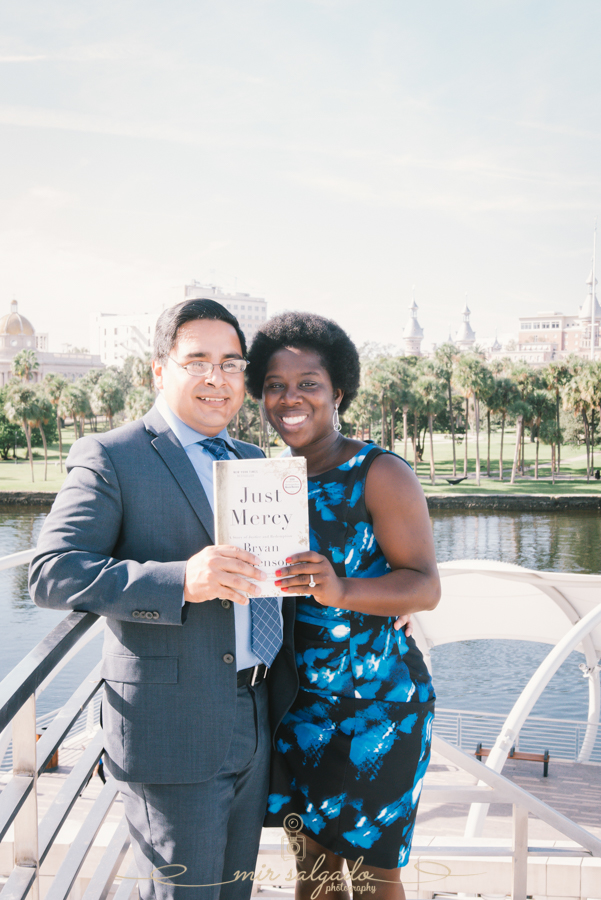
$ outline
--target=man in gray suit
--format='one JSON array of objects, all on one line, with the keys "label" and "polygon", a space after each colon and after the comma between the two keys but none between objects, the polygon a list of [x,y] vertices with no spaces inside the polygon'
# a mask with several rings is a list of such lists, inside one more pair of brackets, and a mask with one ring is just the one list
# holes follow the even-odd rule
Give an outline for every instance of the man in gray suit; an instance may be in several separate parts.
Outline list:
[{"label": "man in gray suit", "polygon": [[[164,312],[157,323],[153,368],[160,396],[145,418],[105,434],[86,437],[73,446],[67,464],[69,474],[42,529],[30,576],[31,594],[37,605],[65,610],[86,610],[106,617],[102,672],[106,681],[103,709],[107,769],[120,782],[139,872],[142,899],[241,900],[249,896],[253,884],[235,873],[254,869],[267,797],[269,754],[269,719],[274,730],[295,695],[297,684],[292,652],[293,598],[284,598],[282,612],[271,598],[254,600],[261,592],[250,579],[261,578],[259,558],[240,549],[213,545],[212,464],[214,458],[251,458],[263,455],[257,447],[229,438],[226,428],[243,403],[246,342],[237,321],[224,307],[212,300],[189,300]],[[266,615],[270,629],[267,649],[263,639]]]}]

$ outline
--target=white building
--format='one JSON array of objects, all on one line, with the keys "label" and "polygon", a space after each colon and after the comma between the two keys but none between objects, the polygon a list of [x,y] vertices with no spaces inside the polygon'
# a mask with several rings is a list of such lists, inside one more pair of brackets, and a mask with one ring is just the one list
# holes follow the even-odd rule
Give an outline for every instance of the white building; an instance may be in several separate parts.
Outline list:
[{"label": "white building", "polygon": [[404,354],[407,356],[421,356],[421,344],[424,333],[417,319],[417,312],[418,308],[414,296],[410,308],[410,317],[403,331],[403,338]]},{"label": "white building", "polygon": [[469,321],[471,313],[466,301],[462,314],[463,321],[455,337],[455,344],[461,352],[469,352],[473,347],[476,340],[476,335]]},{"label": "white building", "polygon": [[214,285],[204,285],[194,280],[192,283],[185,286],[185,299],[213,299],[223,305],[237,318],[244,333],[248,344],[250,344],[258,328],[267,319],[267,303],[264,298],[254,297],[245,293],[237,293],[231,294]]},{"label": "white building", "polygon": [[142,357],[152,350],[155,324],[160,312],[127,315],[104,313],[93,314],[90,318],[90,349],[99,355],[105,365],[121,365],[127,356],[133,356]]},{"label": "white building", "polygon": [[[556,311],[542,311],[532,315],[519,317],[519,330],[516,347],[512,349],[504,349],[492,354],[490,358],[498,358],[507,357],[514,361],[521,361],[534,366],[541,366],[555,360],[560,360],[573,354],[587,359],[591,359],[591,340],[593,293],[593,279],[592,272],[586,282],[588,291],[577,315],[569,315]],[[594,322],[593,345],[594,359],[601,360],[601,349],[599,335],[601,320],[601,308],[595,293],[594,302]]]},{"label": "white building", "polygon": [[72,381],[86,374],[90,369],[103,367],[99,356],[86,353],[53,353],[48,351],[48,334],[37,334],[33,325],[26,317],[19,313],[17,301],[12,300],[10,312],[0,318],[0,387],[6,384],[12,377],[12,363],[15,355],[23,350],[33,350],[37,356],[39,367],[32,377],[33,382],[41,381],[46,373],[53,372],[63,375],[67,380]]},{"label": "white building", "polygon": [[[104,313],[92,314],[90,318],[90,349],[100,357],[105,365],[121,365],[128,356],[142,357],[146,354],[152,352],[156,321],[163,310],[157,310],[153,312],[127,315],[112,313]],[[262,298],[257,298],[245,293],[228,294],[215,285],[205,285],[195,281],[184,287],[185,299],[213,299],[220,303],[236,316],[249,344],[252,340],[257,329],[267,318],[267,302]]]}]

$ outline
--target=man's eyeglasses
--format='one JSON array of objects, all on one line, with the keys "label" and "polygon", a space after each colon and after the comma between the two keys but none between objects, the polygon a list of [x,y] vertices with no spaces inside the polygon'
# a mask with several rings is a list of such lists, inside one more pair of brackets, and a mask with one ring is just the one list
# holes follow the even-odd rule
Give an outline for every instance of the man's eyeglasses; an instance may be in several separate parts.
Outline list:
[{"label": "man's eyeglasses", "polygon": [[227,375],[243,373],[249,364],[249,361],[245,359],[228,359],[221,363],[212,363],[201,361],[196,361],[185,365],[181,365],[171,357],[168,358],[178,366],[183,369],[191,376],[196,377],[211,375],[216,365]]}]

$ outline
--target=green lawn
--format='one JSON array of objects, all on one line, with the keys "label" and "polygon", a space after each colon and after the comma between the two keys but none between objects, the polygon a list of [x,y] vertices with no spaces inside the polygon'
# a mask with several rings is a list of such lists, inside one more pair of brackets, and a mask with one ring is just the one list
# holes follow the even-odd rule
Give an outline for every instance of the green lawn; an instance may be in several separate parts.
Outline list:
[{"label": "green lawn", "polygon": [[[487,432],[481,432],[480,445],[481,483],[478,488],[475,479],[475,437],[470,433],[468,437],[468,479],[457,485],[449,485],[445,478],[453,476],[452,453],[452,443],[450,437],[435,434],[434,447],[434,456],[436,472],[436,485],[430,485],[430,446],[427,438],[423,461],[417,465],[417,473],[426,493],[502,493],[531,494],[566,494],[595,493],[601,491],[601,483],[592,478],[587,484],[586,477],[586,447],[562,446],[561,451],[561,463],[560,474],[553,485],[550,472],[551,448],[541,444],[539,450],[539,480],[534,479],[534,467],[536,447],[526,434],[525,457],[526,471],[524,476],[518,475],[513,486],[509,484],[515,444],[515,432],[506,430],[504,441],[504,481],[499,481],[499,465],[500,433],[492,433],[491,438],[491,476],[487,478]],[[456,443],[457,476],[462,477],[464,469],[463,457],[464,446],[463,441]],[[595,450],[595,467],[601,467],[601,448]],[[412,445],[409,441],[407,451],[407,460],[413,465]],[[404,443],[397,441],[395,450],[403,456]]]},{"label": "green lawn", "polygon": [[[58,443],[48,445],[48,465],[47,480],[44,482],[44,459],[43,448],[37,447],[33,449],[34,467],[34,483],[31,479],[31,471],[26,448],[18,448],[17,453],[17,460],[10,459],[6,461],[0,460],[0,491],[30,491],[55,493],[59,490],[66,476],[64,462],[75,439],[73,428],[63,429],[62,437],[63,447],[63,472],[60,471]],[[99,430],[105,430],[104,422],[99,422]],[[86,434],[90,434],[90,429],[86,426]]]}]

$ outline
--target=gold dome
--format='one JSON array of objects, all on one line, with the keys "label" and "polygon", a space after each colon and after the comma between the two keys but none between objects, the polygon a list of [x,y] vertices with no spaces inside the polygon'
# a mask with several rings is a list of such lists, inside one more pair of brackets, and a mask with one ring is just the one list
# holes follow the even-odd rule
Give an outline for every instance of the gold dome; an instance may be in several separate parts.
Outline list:
[{"label": "gold dome", "polygon": [[11,312],[0,319],[0,335],[4,334],[11,335],[22,335],[33,336],[36,332],[28,319],[18,313],[18,305],[16,299],[11,302]]}]

